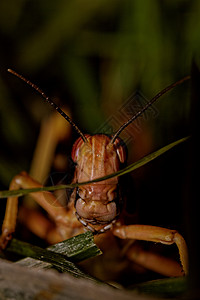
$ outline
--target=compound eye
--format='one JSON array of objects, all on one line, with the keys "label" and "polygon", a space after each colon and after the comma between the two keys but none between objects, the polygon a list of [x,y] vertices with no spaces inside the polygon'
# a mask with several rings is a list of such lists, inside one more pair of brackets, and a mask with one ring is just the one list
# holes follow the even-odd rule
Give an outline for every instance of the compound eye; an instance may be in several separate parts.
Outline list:
[{"label": "compound eye", "polygon": [[[73,145],[71,155],[73,161],[76,162],[77,162],[79,156],[79,152],[81,148],[84,144],[84,142],[82,138],[83,137],[79,137],[75,142]],[[89,139],[90,135],[88,134],[86,134],[84,135],[86,139]]]},{"label": "compound eye", "polygon": [[119,161],[122,163],[126,162],[127,156],[127,150],[125,144],[121,138],[117,137],[114,142],[114,143],[118,157],[119,157]]},{"label": "compound eye", "polygon": [[81,137],[77,139],[74,144],[72,148],[71,156],[73,161],[76,162],[77,162],[78,157],[80,148],[83,143],[83,141]]}]

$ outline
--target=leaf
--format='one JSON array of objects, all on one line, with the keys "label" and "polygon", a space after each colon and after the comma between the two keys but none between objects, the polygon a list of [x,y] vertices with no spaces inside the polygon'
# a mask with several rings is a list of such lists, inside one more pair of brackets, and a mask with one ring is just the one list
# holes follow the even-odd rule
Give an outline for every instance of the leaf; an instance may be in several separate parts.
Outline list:
[{"label": "leaf", "polygon": [[92,278],[81,271],[73,262],[77,262],[102,254],[101,250],[98,248],[94,242],[93,235],[90,231],[84,233],[54,245],[49,247],[48,249],[43,249],[37,246],[31,245],[31,244],[14,239],[12,239],[5,251],[8,252],[18,254],[24,257],[29,257],[45,262],[49,263],[56,269],[60,272],[67,272],[71,274],[76,277],[80,277],[87,278],[91,279]]},{"label": "leaf", "polygon": [[189,137],[185,137],[169,144],[154,152],[148,155],[136,162],[130,165],[119,171],[109,175],[89,181],[64,185],[59,185],[46,187],[36,188],[26,189],[16,190],[4,191],[0,191],[0,198],[14,197],[18,197],[26,195],[34,192],[49,191],[54,191],[62,189],[73,189],[76,187],[106,180],[114,177],[118,177],[124,175],[137,169],[152,161],[153,160],[181,143],[182,143],[189,139]]},{"label": "leaf", "polygon": [[94,237],[92,233],[93,232],[88,231],[86,232],[78,235],[66,240],[67,241],[60,242],[52,246],[48,247],[48,250],[50,250],[54,252],[64,254],[70,259],[76,262],[79,262],[92,257],[102,254],[101,250],[98,248],[94,242]]}]

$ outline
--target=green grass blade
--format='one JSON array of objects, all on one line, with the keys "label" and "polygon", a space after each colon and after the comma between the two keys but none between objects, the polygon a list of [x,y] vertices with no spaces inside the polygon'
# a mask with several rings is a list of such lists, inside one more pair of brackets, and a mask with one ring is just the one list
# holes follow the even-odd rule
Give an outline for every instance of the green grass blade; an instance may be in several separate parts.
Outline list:
[{"label": "green grass blade", "polygon": [[148,155],[136,162],[119,171],[109,175],[107,175],[103,177],[95,179],[95,180],[78,183],[69,184],[65,185],[60,185],[45,187],[38,188],[26,189],[7,191],[0,191],[0,198],[14,197],[17,196],[17,197],[26,195],[34,192],[43,191],[53,191],[63,189],[72,189],[76,187],[102,181],[111,178],[124,175],[137,169],[141,167],[155,159],[168,151],[178,145],[184,142],[189,139],[189,137],[185,137],[169,144],[158,150]]},{"label": "green grass blade", "polygon": [[92,233],[92,232],[88,231],[84,233],[71,238],[65,241],[56,244],[47,248],[50,250],[57,253],[64,254],[71,260],[76,261],[74,262],[79,262],[92,257],[102,254],[101,250],[98,248],[94,242],[94,237]]},{"label": "green grass blade", "polygon": [[91,278],[80,270],[73,262],[77,262],[102,254],[101,250],[98,248],[94,242],[93,235],[91,232],[87,232],[79,235],[59,243],[49,247],[48,249],[43,249],[37,246],[31,245],[31,244],[14,239],[12,239],[5,251],[11,253],[17,254],[23,257],[29,257],[45,262],[50,263],[52,266],[54,268],[61,272],[67,272],[71,274],[76,277]]},{"label": "green grass blade", "polygon": [[[189,137],[185,137],[185,138],[180,139],[167,145],[156,151],[148,155],[136,162],[119,171],[115,173],[116,175],[114,176],[121,176],[133,171],[141,167],[155,159],[168,151],[181,143],[182,143],[189,139]],[[108,175],[108,176],[112,177],[109,175]]]}]

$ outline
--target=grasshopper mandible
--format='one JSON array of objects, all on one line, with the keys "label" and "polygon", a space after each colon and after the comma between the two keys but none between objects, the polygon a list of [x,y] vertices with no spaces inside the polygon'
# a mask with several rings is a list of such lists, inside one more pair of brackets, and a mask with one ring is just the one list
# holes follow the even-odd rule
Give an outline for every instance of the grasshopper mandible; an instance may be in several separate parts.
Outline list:
[{"label": "grasshopper mandible", "polygon": [[[45,209],[54,221],[57,226],[59,239],[66,239],[83,232],[84,228],[91,231],[96,235],[103,233],[110,232],[115,236],[124,239],[142,240],[162,243],[168,245],[175,243],[178,248],[183,271],[186,274],[188,270],[187,247],[184,239],[177,231],[154,226],[144,225],[123,225],[123,216],[120,215],[122,201],[120,193],[118,176],[106,180],[81,186],[73,190],[67,209],[61,205],[52,193],[48,192],[39,192],[31,194],[35,201]],[[72,149],[72,158],[76,165],[73,182],[83,182],[105,176],[113,173],[119,170],[121,166],[126,160],[126,151],[121,139],[119,137],[120,133],[143,113],[159,98],[174,87],[189,79],[189,75],[164,89],[149,101],[144,107],[128,120],[111,136],[100,134],[91,135],[83,133],[67,114],[60,108],[37,86],[19,74],[14,71],[9,69],[8,71],[25,82],[37,91],[43,98],[47,102],[70,123],[80,136],[75,142]],[[7,200],[6,212],[2,228],[2,234],[0,240],[0,248],[5,249],[15,230],[18,206],[18,197],[12,197]],[[26,172],[22,172],[13,178],[10,185],[10,190],[25,188],[41,187],[42,185],[30,177]]]}]

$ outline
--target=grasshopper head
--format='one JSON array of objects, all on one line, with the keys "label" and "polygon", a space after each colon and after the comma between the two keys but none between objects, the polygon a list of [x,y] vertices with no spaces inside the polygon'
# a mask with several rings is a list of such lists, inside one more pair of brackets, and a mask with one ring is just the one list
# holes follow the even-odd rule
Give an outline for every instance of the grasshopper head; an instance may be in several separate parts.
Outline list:
[{"label": "grasshopper head", "polygon": [[[74,182],[82,182],[89,181],[117,172],[120,168],[121,163],[124,163],[126,159],[126,150],[121,139],[117,138],[113,144],[110,143],[111,137],[102,134],[98,134],[91,136],[86,134],[87,143],[84,143],[80,137],[75,143],[72,150],[72,158],[76,164]],[[115,178],[106,179],[102,181],[81,186],[77,190],[77,194],[75,204],[75,206],[78,218],[87,224],[108,224],[114,221],[119,213],[119,204],[118,181],[118,177],[113,177]]]}]

